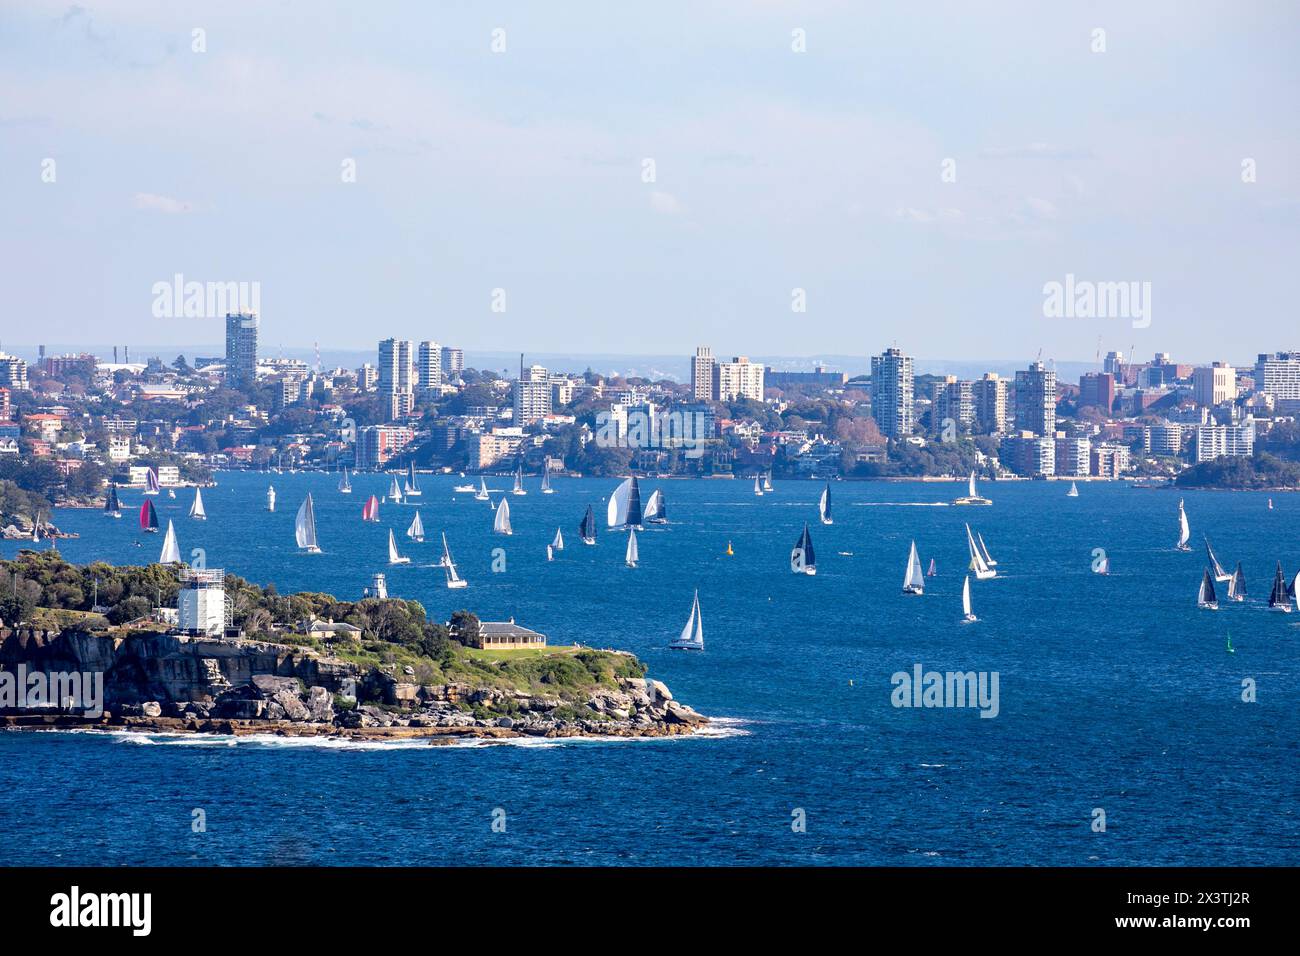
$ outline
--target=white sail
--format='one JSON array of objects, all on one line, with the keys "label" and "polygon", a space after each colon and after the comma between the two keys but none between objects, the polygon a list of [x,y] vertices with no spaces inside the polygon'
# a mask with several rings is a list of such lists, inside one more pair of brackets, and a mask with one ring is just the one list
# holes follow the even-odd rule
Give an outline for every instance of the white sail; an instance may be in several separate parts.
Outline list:
[{"label": "white sail", "polygon": [[972,610],[969,575],[964,578],[962,597],[963,615],[965,620],[970,621],[976,620]]},{"label": "white sail", "polygon": [[610,528],[630,526],[639,527],[643,519],[639,488],[635,476],[622,481],[610,496],[607,508],[607,523]]},{"label": "white sail", "polygon": [[1197,602],[1199,607],[1211,609],[1218,609],[1217,598],[1215,591],[1213,579],[1209,570],[1205,569],[1203,576],[1198,592]]},{"label": "white sail", "polygon": [[297,514],[295,522],[295,534],[298,547],[312,553],[319,552],[314,514],[314,507],[312,497],[309,491]]},{"label": "white sail", "polygon": [[904,593],[922,594],[924,586],[924,577],[915,542],[912,540],[903,587]]},{"label": "white sail", "polygon": [[992,558],[982,537],[982,533],[977,533],[976,538],[978,547],[985,564],[991,568],[997,566],[998,562]]},{"label": "white sail", "polygon": [[412,540],[419,541],[423,541],[424,535],[424,530],[418,509],[406,533]]},{"label": "white sail", "polygon": [[459,576],[450,553],[445,534],[443,532],[442,539],[444,547],[443,552],[442,564],[446,572],[446,586],[451,589],[457,589],[467,587],[467,582]]},{"label": "white sail", "polygon": [[1188,543],[1190,539],[1190,531],[1189,524],[1184,507],[1183,500],[1180,499],[1179,506],[1179,539],[1176,547],[1179,550],[1190,550]]},{"label": "white sail", "polygon": [[388,561],[390,565],[405,564],[410,562],[410,558],[401,556],[397,548],[394,533],[390,527],[388,538]]},{"label": "white sail", "polygon": [[833,523],[830,504],[830,488],[828,482],[824,488],[819,500],[819,510],[821,523],[825,525],[829,525]]},{"label": "white sail", "polygon": [[346,467],[343,467],[342,476],[338,485],[338,491],[341,493],[351,493],[352,489],[348,472]]},{"label": "white sail", "polygon": [[393,476],[389,490],[388,497],[394,502],[399,504],[402,500],[402,493],[397,480],[396,476]]},{"label": "white sail", "polygon": [[542,494],[551,494],[553,491],[549,475],[549,468],[543,468],[541,487]]},{"label": "white sail", "polygon": [[1078,497],[1079,495],[1076,483],[1072,481],[1069,491],[1067,492],[1067,496],[1072,497]]},{"label": "white sail", "polygon": [[276,494],[274,486],[268,486],[267,497],[267,510],[270,512],[275,512]]},{"label": "white sail", "polygon": [[476,500],[490,500],[489,492],[486,485],[485,478],[481,477],[480,480],[480,487],[478,492],[475,496]]},{"label": "white sail", "polygon": [[968,494],[970,498],[977,498],[978,494],[976,488],[975,473],[972,469],[969,476],[969,487]]},{"label": "white sail", "polygon": [[564,542],[561,529],[557,527],[557,531],[551,546],[557,551],[561,551],[564,550]]},{"label": "white sail", "polygon": [[514,477],[514,483],[512,491],[513,495],[527,495],[523,485],[522,466],[519,466]]},{"label": "white sail", "polygon": [[405,485],[404,490],[406,497],[417,497],[423,495],[417,480],[413,461],[409,465],[408,476]]},{"label": "white sail", "polygon": [[167,530],[159,560],[159,564],[182,564],[182,560],[173,523],[169,518]]},{"label": "white sail", "polygon": [[660,490],[655,490],[648,499],[645,506],[643,514],[643,520],[648,521],[656,520],[661,517],[661,513],[663,508],[663,497]]},{"label": "white sail", "polygon": [[549,543],[546,547],[547,562],[553,561],[554,557],[554,549]]},{"label": "white sail", "polygon": [[195,491],[195,497],[189,512],[190,517],[200,520],[206,519],[206,514],[200,488],[196,486]]},{"label": "white sail", "polygon": [[771,492],[773,488],[770,478],[770,473],[763,475],[763,488],[764,492]]},{"label": "white sail", "polygon": [[996,571],[988,565],[976,542],[968,523],[965,527],[970,555],[970,568],[975,574],[977,580],[989,579],[996,576]]},{"label": "white sail", "polygon": [[755,496],[762,496],[764,493],[760,483],[760,480],[758,476],[755,476],[754,483],[754,492]]},{"label": "white sail", "polygon": [[626,564],[630,567],[635,568],[639,559],[639,555],[636,536],[635,528],[630,529],[628,542],[625,557]]},{"label": "white sail", "polygon": [[669,647],[674,649],[703,650],[702,613],[699,606],[698,589],[695,593],[690,614],[686,623],[678,639],[670,643]]},{"label": "white sail", "polygon": [[512,535],[512,530],[510,520],[510,512],[508,502],[504,497],[496,507],[493,528],[494,532],[506,535]]}]

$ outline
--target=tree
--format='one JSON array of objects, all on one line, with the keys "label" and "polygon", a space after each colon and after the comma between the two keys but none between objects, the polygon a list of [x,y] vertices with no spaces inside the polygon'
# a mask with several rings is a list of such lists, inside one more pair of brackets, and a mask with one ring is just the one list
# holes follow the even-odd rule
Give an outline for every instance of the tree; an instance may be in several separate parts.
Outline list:
[{"label": "tree", "polygon": [[467,610],[456,610],[451,616],[449,624],[449,636],[464,646],[470,646],[478,641],[480,621],[476,614]]}]

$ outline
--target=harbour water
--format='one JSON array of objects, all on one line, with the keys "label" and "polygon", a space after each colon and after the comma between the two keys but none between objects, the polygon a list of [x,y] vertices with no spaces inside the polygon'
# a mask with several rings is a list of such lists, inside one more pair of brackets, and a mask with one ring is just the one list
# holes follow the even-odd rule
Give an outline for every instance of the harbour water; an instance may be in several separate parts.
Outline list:
[{"label": "harbour water", "polygon": [[[1300,496],[1239,493],[1187,492],[1194,552],[1176,553],[1178,493],[1091,482],[1067,499],[1065,483],[982,483],[993,507],[948,507],[964,484],[834,482],[835,525],[817,524],[818,483],[786,481],[760,499],[747,481],[643,481],[665,491],[671,524],[640,533],[640,567],[623,567],[624,536],[602,532],[597,547],[583,547],[575,528],[589,502],[600,516],[615,480],[555,479],[555,494],[510,497],[513,537],[493,536],[489,506],[451,488],[463,479],[421,475],[424,545],[403,537],[415,506],[382,504],[377,525],[359,521],[364,498],[387,491],[388,476],[354,475],[354,494],[338,495],[333,475],[224,474],[204,495],[209,521],[187,519],[192,490],[155,499],[162,525],[174,519],[183,555],[204,548],[206,563],[285,591],[314,590],[356,600],[374,571],[386,572],[391,595],[417,599],[439,620],[466,606],[488,619],[514,618],[557,642],[630,649],[687,704],[721,720],[714,736],[650,741],[551,741],[442,747],[58,733],[0,733],[0,864],[827,864],[1292,864],[1300,862],[1297,796],[1300,615],[1269,612],[1264,604],[1276,560],[1292,575],[1300,565]],[[69,561],[156,561],[162,536],[141,534],[133,517],[142,495],[125,490],[120,522],[93,511],[56,511],[55,524],[82,537],[58,545]],[[973,708],[894,708],[891,674],[923,669],[999,673],[999,715],[985,720]],[[1251,598],[1213,613],[1195,608],[1206,532],[1227,569],[1243,561]],[[997,564],[997,579],[971,583],[975,624],[960,623],[966,520],[982,534]],[[295,553],[293,512],[312,490],[323,555]],[[698,587],[707,650],[692,654],[666,650],[685,622]],[[937,570],[919,597],[901,593],[910,540]],[[788,556],[806,521],[812,524],[818,575],[791,575]],[[469,588],[450,592],[436,563],[443,529]],[[386,566],[389,527],[412,564]],[[568,546],[548,564],[545,550],[559,526]],[[1111,559],[1108,577],[1091,573],[1097,547]],[[276,514],[264,511],[267,483],[279,492]],[[1106,832],[1093,832],[1095,809],[1105,811]],[[492,829],[495,810],[505,810],[505,833]],[[194,810],[203,810],[206,832],[193,832]],[[488,481],[498,501],[510,479]],[[0,542],[4,557],[31,544]],[[1248,677],[1257,701],[1241,700]]]}]

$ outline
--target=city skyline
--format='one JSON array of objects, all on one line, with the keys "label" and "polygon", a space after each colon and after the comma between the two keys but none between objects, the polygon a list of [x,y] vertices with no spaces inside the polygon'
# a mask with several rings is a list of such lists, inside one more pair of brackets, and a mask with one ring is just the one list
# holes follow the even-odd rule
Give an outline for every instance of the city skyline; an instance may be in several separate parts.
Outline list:
[{"label": "city skyline", "polygon": [[[688,353],[702,339],[763,355],[869,354],[923,325],[937,359],[971,354],[1002,361],[1034,354],[1081,362],[1101,348],[1236,362],[1287,343],[1292,319],[1276,307],[1297,248],[1297,137],[1276,127],[1296,95],[1294,9],[1257,7],[1247,23],[1224,5],[1044,11],[1025,6],[996,24],[955,4],[921,24],[898,12],[829,4],[744,7],[730,2],[650,10],[537,12],[511,3],[498,11],[398,9],[409,30],[381,30],[332,3],[262,12],[255,29],[236,6],[132,3],[105,10],[34,1],[0,15],[8,43],[0,88],[0,198],[14,218],[0,251],[14,270],[10,307],[62,342],[111,326],[115,339],[177,345],[220,340],[221,318],[159,319],[150,313],[154,285],[179,274],[200,282],[259,283],[265,341],[367,348],[374,315],[398,338],[456,340],[468,351],[616,353],[653,332],[656,353]],[[1048,318],[1046,286],[1079,283],[1150,283],[1145,317]],[[1200,63],[1168,85],[1175,62]]]}]

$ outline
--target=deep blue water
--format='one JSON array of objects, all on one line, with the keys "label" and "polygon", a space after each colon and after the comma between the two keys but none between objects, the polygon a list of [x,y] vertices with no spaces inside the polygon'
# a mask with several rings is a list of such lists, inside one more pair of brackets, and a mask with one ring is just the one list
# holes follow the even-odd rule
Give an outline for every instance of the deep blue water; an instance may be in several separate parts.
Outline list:
[{"label": "deep blue water", "polygon": [[[1263,605],[1276,559],[1292,574],[1300,563],[1300,497],[1238,493],[1187,492],[1194,544],[1207,532],[1226,567],[1243,560],[1252,598],[1212,614],[1194,607],[1204,553],[1176,554],[1176,495],[1090,483],[1072,500],[1060,483],[985,484],[993,508],[909,507],[903,503],[947,502],[960,488],[950,484],[835,483],[836,524],[816,525],[817,484],[787,481],[759,500],[747,481],[643,482],[666,491],[672,525],[640,534],[641,568],[623,568],[623,536],[603,533],[595,549],[580,545],[575,526],[589,501],[601,512],[614,480],[556,480],[556,495],[510,498],[515,536],[492,536],[489,505],[452,492],[453,478],[424,476],[421,512],[431,542],[404,546],[412,566],[384,567],[387,527],[403,532],[411,509],[384,505],[379,525],[359,522],[364,497],[387,489],[386,476],[356,476],[353,496],[338,496],[333,475],[274,475],[281,510],[263,511],[267,475],[231,475],[205,493],[209,522],[187,520],[190,492],[158,501],[162,521],[176,519],[182,551],[204,547],[208,562],[285,591],[308,589],[356,599],[374,569],[388,572],[391,594],[418,599],[438,619],[465,605],[487,618],[515,617],[559,642],[631,649],[682,699],[705,714],[729,718],[726,737],[655,741],[368,749],[188,738],[175,742],[81,734],[0,733],[0,864],[1296,864],[1300,859],[1297,807],[1300,614],[1272,614]],[[998,671],[1001,714],[991,720],[970,709],[894,709],[889,676],[918,662],[933,670]],[[139,535],[133,513],[113,522],[92,511],[60,511],[55,522],[83,537],[61,544],[69,560],[156,560],[161,536]],[[973,584],[976,625],[959,624],[965,521],[974,521],[998,562],[999,578]],[[307,489],[314,491],[324,556],[295,554],[292,516]],[[699,587],[708,650],[686,655],[663,649],[681,628]],[[940,570],[919,599],[900,594],[909,541]],[[444,528],[470,588],[457,594],[443,588],[433,540]],[[787,558],[805,520],[812,521],[819,575],[790,575]],[[569,547],[548,565],[543,551],[560,525]],[[1095,547],[1109,552],[1111,576],[1089,573]],[[491,573],[493,547],[506,548],[507,572]],[[1244,677],[1257,681],[1258,702],[1240,701]],[[1104,808],[1108,832],[1091,832],[1091,812]],[[193,809],[206,811],[207,833],[191,833]],[[791,832],[793,809],[806,812],[807,833]],[[491,831],[493,809],[506,810],[506,833]]]}]

